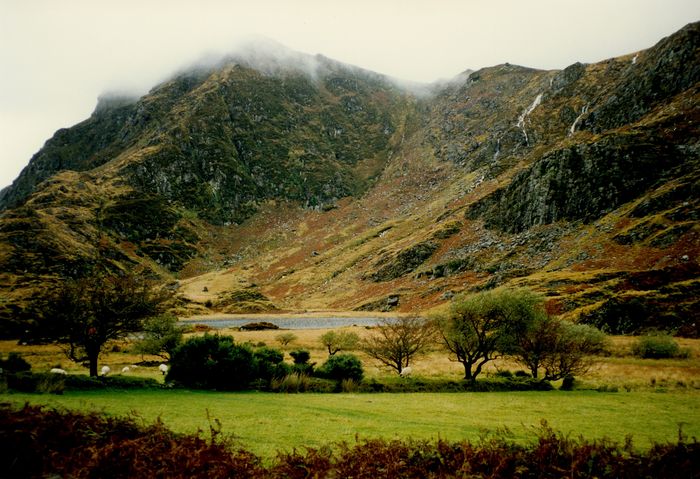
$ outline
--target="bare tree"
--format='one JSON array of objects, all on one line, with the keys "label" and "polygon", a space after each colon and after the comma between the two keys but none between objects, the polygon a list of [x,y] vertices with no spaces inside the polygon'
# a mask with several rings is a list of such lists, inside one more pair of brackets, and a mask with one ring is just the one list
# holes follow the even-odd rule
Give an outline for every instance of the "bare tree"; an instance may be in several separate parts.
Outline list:
[{"label": "bare tree", "polygon": [[397,318],[382,320],[376,329],[376,333],[364,341],[363,350],[371,357],[400,374],[404,368],[408,367],[412,359],[425,352],[426,348],[434,341],[434,327],[430,321],[416,316],[402,316]]}]

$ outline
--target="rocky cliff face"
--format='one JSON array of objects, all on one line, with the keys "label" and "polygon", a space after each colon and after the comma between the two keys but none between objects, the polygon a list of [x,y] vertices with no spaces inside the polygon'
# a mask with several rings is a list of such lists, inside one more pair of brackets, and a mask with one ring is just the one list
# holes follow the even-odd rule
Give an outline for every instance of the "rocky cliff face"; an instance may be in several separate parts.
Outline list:
[{"label": "rocky cliff face", "polygon": [[216,65],[183,72],[139,99],[103,98],[89,120],[55,134],[14,183],[0,195],[0,257],[2,285],[0,317],[15,319],[42,288],[64,276],[77,276],[97,260],[114,268],[143,267],[167,281],[179,279],[181,312],[207,312],[233,291],[249,290],[277,307],[290,310],[322,308],[421,311],[448,301],[456,293],[504,285],[527,285],[547,293],[552,310],[569,317],[628,332],[659,324],[696,335],[700,233],[698,223],[699,25],[693,24],[646,51],[587,65],[577,63],[561,71],[540,71],[507,64],[467,73],[448,83],[433,86],[432,95],[417,97],[379,75],[318,57],[296,56],[293,62],[253,61],[229,58]]}]

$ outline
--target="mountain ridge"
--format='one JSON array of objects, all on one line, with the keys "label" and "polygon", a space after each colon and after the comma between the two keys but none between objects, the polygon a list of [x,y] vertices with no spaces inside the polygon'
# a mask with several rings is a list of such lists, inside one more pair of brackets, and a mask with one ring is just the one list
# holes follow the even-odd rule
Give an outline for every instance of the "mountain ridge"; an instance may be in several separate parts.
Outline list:
[{"label": "mountain ridge", "polygon": [[54,135],[0,200],[5,209],[0,218],[1,318],[8,331],[27,319],[24,312],[41,290],[65,276],[78,276],[99,259],[115,270],[140,266],[166,281],[178,280],[177,311],[183,314],[229,311],[341,309],[424,311],[448,302],[454,294],[502,285],[535,287],[549,296],[549,308],[572,320],[590,322],[616,332],[635,332],[661,326],[686,335],[698,335],[698,171],[699,26],[696,22],[641,52],[586,65],[578,63],[556,72],[505,64],[485,68],[433,87],[432,95],[414,95],[381,75],[315,56],[325,66],[315,78],[295,70],[261,72],[229,60],[214,68],[176,75],[133,103],[125,99],[103,100],[88,120]]}]

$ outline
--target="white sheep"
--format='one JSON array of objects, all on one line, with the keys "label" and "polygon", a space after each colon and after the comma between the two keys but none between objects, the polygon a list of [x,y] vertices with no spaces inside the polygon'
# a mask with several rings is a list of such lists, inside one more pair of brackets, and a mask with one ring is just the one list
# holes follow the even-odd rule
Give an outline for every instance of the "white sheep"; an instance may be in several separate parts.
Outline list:
[{"label": "white sheep", "polygon": [[123,367],[121,371],[122,373],[122,374],[130,372],[131,368],[128,366],[124,366],[126,367]]},{"label": "white sheep", "polygon": [[164,375],[168,372],[168,365],[161,363],[158,368],[160,372]]},{"label": "white sheep", "polygon": [[58,368],[52,368],[50,371],[50,373],[65,375],[67,375],[67,373],[64,369]]},{"label": "white sheep", "polygon": [[101,372],[100,375],[102,376],[106,376],[111,372],[111,368],[110,367],[105,365],[101,368]]},{"label": "white sheep", "polygon": [[412,368],[410,367],[406,367],[401,370],[400,375],[402,377],[407,377],[411,375],[412,373]]}]

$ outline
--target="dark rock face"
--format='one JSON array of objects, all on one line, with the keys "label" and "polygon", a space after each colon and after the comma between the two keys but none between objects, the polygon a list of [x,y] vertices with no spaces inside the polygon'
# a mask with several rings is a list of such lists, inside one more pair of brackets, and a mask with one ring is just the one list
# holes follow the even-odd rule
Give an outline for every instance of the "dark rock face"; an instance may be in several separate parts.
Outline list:
[{"label": "dark rock face", "polygon": [[653,48],[639,54],[636,61],[625,65],[609,94],[604,99],[591,109],[590,115],[582,121],[581,128],[590,130],[596,133],[637,121],[644,115],[660,103],[691,87],[700,80],[700,24],[694,22],[675,34],[662,40]]},{"label": "dark rock face", "polygon": [[374,282],[389,281],[397,278],[413,271],[424,262],[437,250],[438,246],[435,242],[430,241],[426,241],[402,250],[392,257],[385,257],[374,265],[380,268],[370,276]]},{"label": "dark rock face", "polygon": [[488,226],[511,232],[519,232],[535,225],[552,223],[560,220],[589,222],[636,197],[663,178],[666,173],[683,162],[686,157],[671,145],[651,143],[641,136],[619,137],[611,136],[591,144],[576,146],[549,153],[531,167],[517,175],[509,185],[475,204],[468,212],[469,218],[484,217]]}]

